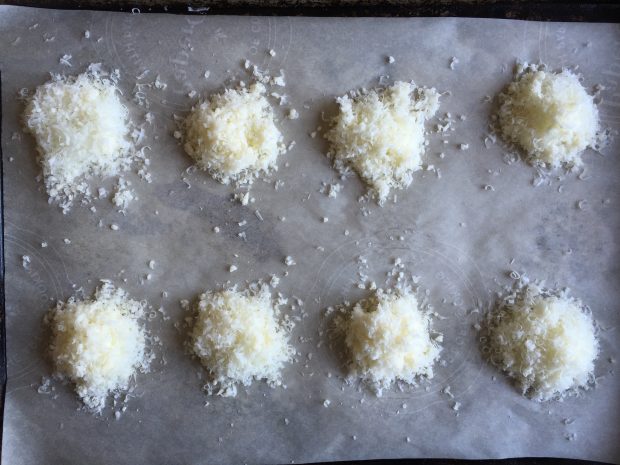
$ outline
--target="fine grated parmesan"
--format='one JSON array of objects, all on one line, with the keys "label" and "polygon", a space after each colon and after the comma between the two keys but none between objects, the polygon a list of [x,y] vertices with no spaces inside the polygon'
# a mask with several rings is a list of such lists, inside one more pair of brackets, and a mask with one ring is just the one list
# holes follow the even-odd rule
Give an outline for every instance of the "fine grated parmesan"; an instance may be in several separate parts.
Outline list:
[{"label": "fine grated parmesan", "polygon": [[27,105],[24,116],[26,128],[35,136],[46,189],[51,201],[58,202],[65,213],[69,211],[75,199],[79,195],[89,197],[90,193],[86,180],[94,176],[101,178],[118,175],[130,168],[135,154],[134,146],[130,138],[130,124],[128,118],[128,111],[119,98],[119,92],[115,83],[118,75],[107,75],[96,65],[91,65],[88,71],[75,77],[55,75],[50,81],[38,87]]},{"label": "fine grated parmesan", "polygon": [[206,170],[218,181],[225,184],[238,181],[251,183],[259,174],[277,170],[276,161],[278,156],[286,151],[282,136],[275,124],[273,110],[265,96],[265,85],[256,82],[248,88],[228,89],[223,94],[216,94],[194,107],[184,124],[184,149],[196,162],[199,168]]},{"label": "fine grated parmesan", "polygon": [[137,371],[147,372],[152,358],[146,351],[146,333],[139,321],[144,315],[145,303],[131,300],[122,289],[117,289],[109,281],[102,281],[92,300],[78,300],[72,297],[66,302],[60,302],[47,316],[53,335],[50,350],[55,364],[56,376],[68,379],[75,384],[77,393],[87,407],[96,412],[100,412],[105,406],[108,395],[126,390]]},{"label": "fine grated parmesan", "polygon": [[544,67],[526,64],[517,66],[515,78],[499,96],[498,120],[500,133],[505,140],[521,149],[529,163],[550,168],[556,168],[562,165],[573,166],[582,166],[581,152],[589,147],[595,147],[599,141],[599,116],[593,97],[587,93],[576,75],[567,69],[557,72],[545,71]]},{"label": "fine grated parmesan", "polygon": [[548,291],[534,284],[529,284],[519,288],[501,300],[496,307],[488,316],[487,325],[490,361],[514,379],[521,389],[524,395],[539,401],[561,397],[568,393],[576,391],[578,387],[587,388],[593,381],[594,363],[598,355],[598,343],[594,325],[591,315],[579,300],[569,297],[566,292]]},{"label": "fine grated parmesan", "polygon": [[281,370],[285,364],[291,360],[294,352],[288,342],[288,335],[283,326],[278,321],[278,311],[271,298],[269,288],[265,286],[254,293],[237,291],[233,289],[216,292],[210,291],[201,295],[196,306],[197,313],[191,335],[191,348],[211,375],[211,381],[206,387],[209,393],[224,396],[236,396],[238,383],[248,387],[254,380],[265,379],[271,387],[281,385]]},{"label": "fine grated parmesan", "polygon": [[348,318],[337,321],[337,327],[345,332],[345,343],[349,353],[351,374],[369,382],[379,396],[382,390],[397,381],[414,384],[419,377],[433,378],[433,364],[438,360],[441,349],[436,340],[431,337],[429,315],[420,309],[417,298],[413,292],[406,290],[385,291],[378,289],[368,298],[356,303]]},{"label": "fine grated parmesan", "polygon": [[370,194],[382,204],[387,198],[391,189],[404,189],[412,183],[412,173],[422,168],[422,158],[425,148],[425,122],[435,114],[439,106],[439,95],[436,90],[416,86],[415,84],[398,81],[393,86],[383,89],[376,89],[344,96],[337,99],[340,110],[326,136],[331,145],[328,154],[337,170],[345,172],[347,167],[353,168],[370,188]]}]

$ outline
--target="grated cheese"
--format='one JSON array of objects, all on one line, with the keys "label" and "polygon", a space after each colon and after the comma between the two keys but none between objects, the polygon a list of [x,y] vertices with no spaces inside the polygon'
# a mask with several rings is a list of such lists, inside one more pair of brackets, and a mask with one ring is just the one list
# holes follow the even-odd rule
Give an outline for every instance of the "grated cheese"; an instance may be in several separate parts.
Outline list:
[{"label": "grated cheese", "polygon": [[131,183],[123,178],[119,178],[118,183],[115,187],[115,191],[112,200],[115,206],[119,207],[124,213],[131,202],[136,199],[135,193],[130,187]]},{"label": "grated cheese", "polygon": [[247,292],[239,292],[233,289],[216,292],[207,292],[201,295],[196,307],[197,314],[191,334],[191,348],[212,376],[211,382],[206,386],[209,393],[224,396],[236,396],[238,383],[248,387],[255,379],[265,379],[271,387],[281,385],[280,371],[291,359],[295,351],[289,346],[287,333],[277,318],[277,306],[273,303],[267,287],[264,287],[254,294]]},{"label": "grated cheese", "polygon": [[386,89],[372,90],[341,97],[337,99],[341,112],[333,119],[333,127],[325,135],[331,146],[328,155],[332,160],[336,169],[344,174],[347,167],[353,168],[368,185],[370,189],[370,194],[382,204],[387,198],[391,188],[402,189],[412,184],[412,172],[421,169],[425,143],[425,134],[424,123],[436,113],[439,105],[439,94],[433,89],[417,87],[414,83],[398,82]]},{"label": "grated cheese", "polygon": [[598,111],[592,96],[588,94],[575,74],[566,69],[557,73],[547,71],[538,66],[525,64],[518,67],[515,78],[499,96],[498,120],[500,133],[506,141],[522,149],[528,162],[532,164],[555,168],[564,164],[570,166],[578,166],[582,165],[581,152],[588,147],[595,147],[598,138],[599,122]]},{"label": "grated cheese", "polygon": [[115,176],[128,169],[133,161],[134,149],[129,137],[130,129],[127,109],[119,99],[118,90],[112,79],[107,77],[96,65],[91,65],[89,71],[74,77],[54,76],[52,80],[38,87],[27,105],[25,112],[25,125],[35,138],[47,193],[52,201],[58,202],[65,213],[70,209],[77,195],[90,196],[89,188],[85,181],[93,176],[100,177]]},{"label": "grated cheese", "polygon": [[593,382],[594,363],[598,355],[598,342],[591,314],[585,310],[581,302],[563,293],[547,291],[532,283],[517,290],[500,301],[496,309],[489,314],[487,321],[492,362],[516,381],[525,395],[540,401],[562,396],[581,387],[586,387]]},{"label": "grated cheese", "polygon": [[199,168],[206,170],[218,181],[225,184],[235,181],[251,183],[260,173],[265,173],[277,169],[276,162],[278,156],[286,151],[282,136],[275,124],[273,111],[265,96],[265,86],[257,82],[248,88],[228,89],[222,94],[213,95],[209,100],[204,101],[194,108],[184,123],[184,149],[196,161]]},{"label": "grated cheese", "polygon": [[50,349],[55,363],[56,375],[68,379],[75,384],[77,393],[87,407],[98,413],[104,408],[109,394],[126,390],[137,371],[147,372],[152,357],[146,353],[146,334],[139,321],[144,316],[145,304],[130,299],[122,289],[116,289],[109,281],[102,281],[101,286],[96,290],[94,298],[90,300],[78,300],[72,297],[66,302],[59,302],[47,317],[54,335]]},{"label": "grated cheese", "polygon": [[377,289],[370,297],[359,302],[355,305],[349,318],[339,321],[338,327],[346,332],[345,340],[351,359],[350,369],[352,374],[370,382],[380,396],[381,390],[398,380],[412,384],[421,376],[433,378],[433,365],[438,358],[441,348],[430,335],[430,316],[420,309],[415,294],[409,291],[399,291],[385,292]]}]

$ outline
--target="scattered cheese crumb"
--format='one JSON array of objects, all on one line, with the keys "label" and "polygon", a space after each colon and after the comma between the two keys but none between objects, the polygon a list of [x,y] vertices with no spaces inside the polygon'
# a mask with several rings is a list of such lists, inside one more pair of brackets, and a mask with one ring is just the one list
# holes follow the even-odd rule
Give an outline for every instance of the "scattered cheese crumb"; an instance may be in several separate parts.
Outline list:
[{"label": "scattered cheese crumb", "polygon": [[96,412],[103,410],[109,393],[126,390],[137,371],[147,372],[151,359],[146,350],[146,334],[139,321],[143,316],[146,304],[130,299],[122,289],[117,289],[107,281],[103,281],[92,300],[79,300],[72,298],[66,302],[59,302],[46,318],[50,324],[53,335],[51,349],[57,375],[67,378],[75,384],[77,393],[87,407]]},{"label": "scattered cheese crumb", "polygon": [[526,64],[518,67],[514,81],[499,96],[500,105],[498,115],[499,131],[506,141],[515,145],[524,151],[526,160],[532,164],[555,168],[563,164],[570,166],[582,166],[581,152],[588,147],[594,147],[597,143],[599,127],[599,116],[593,97],[587,93],[576,75],[566,69],[558,73],[545,71],[540,67]]},{"label": "scattered cheese crumb", "polygon": [[561,396],[580,387],[587,387],[593,380],[594,363],[597,358],[599,347],[591,314],[585,310],[581,302],[563,293],[549,292],[534,284],[529,284],[506,296],[489,315],[487,322],[490,346],[493,355],[491,361],[517,381],[524,394],[536,400],[541,401]]},{"label": "scattered cheese crumb", "polygon": [[292,357],[295,351],[289,346],[287,334],[277,319],[277,311],[271,299],[268,288],[263,288],[254,296],[246,292],[239,292],[233,289],[217,292],[207,292],[201,295],[196,308],[197,314],[191,335],[192,349],[212,376],[207,391],[223,396],[235,396],[237,391],[236,384],[248,386],[255,379],[264,379],[272,386],[281,385],[281,369]]},{"label": "scattered cheese crumb", "polygon": [[113,204],[118,207],[124,212],[132,201],[136,198],[135,193],[130,188],[131,183],[122,178],[121,177],[115,187],[115,191],[112,200]]},{"label": "scattered cheese crumb", "polygon": [[288,111],[287,118],[288,116],[288,119],[294,120],[299,118],[299,114],[296,109],[292,108]]},{"label": "scattered cheese crumb", "polygon": [[434,89],[420,88],[411,83],[396,82],[393,86],[382,90],[372,90],[359,93],[352,97],[346,95],[337,99],[341,112],[333,119],[333,127],[325,135],[331,146],[328,155],[332,160],[336,169],[343,173],[351,166],[369,186],[371,194],[382,204],[387,198],[391,188],[403,189],[411,184],[413,171],[421,169],[425,143],[425,121],[434,115],[439,105],[439,95]]},{"label": "scattered cheese crumb", "polygon": [[258,82],[248,88],[228,89],[222,94],[213,95],[210,99],[193,108],[185,122],[184,147],[186,152],[196,161],[199,168],[206,170],[219,182],[227,184],[232,181],[251,182],[261,173],[266,173],[276,168],[276,158],[286,150],[281,134],[275,125],[273,111],[265,96],[265,87]]}]

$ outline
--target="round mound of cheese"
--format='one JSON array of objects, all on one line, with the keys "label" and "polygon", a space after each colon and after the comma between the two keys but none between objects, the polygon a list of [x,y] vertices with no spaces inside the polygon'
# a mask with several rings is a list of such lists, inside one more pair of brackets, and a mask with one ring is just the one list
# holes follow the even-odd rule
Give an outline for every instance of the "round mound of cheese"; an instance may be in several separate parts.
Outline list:
[{"label": "round mound of cheese", "polygon": [[433,365],[439,356],[441,349],[431,336],[429,316],[419,308],[416,296],[409,292],[400,292],[386,293],[380,290],[369,298],[358,302],[354,307],[349,319],[345,323],[345,342],[351,358],[351,372],[369,382],[376,387],[379,394],[383,388],[398,380],[412,384],[421,376],[433,378]]},{"label": "round mound of cheese", "polygon": [[352,168],[370,188],[370,194],[378,200],[380,204],[385,201],[391,189],[404,189],[412,183],[412,173],[422,167],[422,156],[425,150],[425,121],[435,114],[439,106],[439,94],[433,89],[421,88],[412,83],[398,81],[391,87],[366,91],[351,96],[347,95],[338,98],[339,112],[334,119],[332,128],[325,135],[330,144],[329,155],[337,169],[341,171]]},{"label": "round mound of cheese", "polygon": [[562,396],[567,391],[586,386],[593,380],[594,363],[598,355],[598,343],[592,318],[583,308],[581,302],[564,296],[547,294],[535,285],[530,285],[505,298],[490,316],[489,323],[489,341],[491,360],[516,381],[526,395],[540,401]]},{"label": "round mound of cheese", "polygon": [[25,112],[25,125],[35,137],[45,184],[50,199],[59,202],[65,212],[70,208],[76,195],[89,194],[88,185],[83,181],[92,176],[105,177],[118,175],[129,168],[133,159],[133,145],[129,137],[130,129],[127,109],[120,100],[118,89],[112,81],[95,72],[87,72],[74,77],[56,76],[50,81],[38,87],[27,105]]},{"label": "round mound of cheese", "polygon": [[60,302],[48,317],[53,335],[51,349],[57,375],[75,383],[77,393],[87,407],[95,411],[100,411],[105,407],[106,399],[110,393],[128,389],[131,378],[139,371],[147,371],[150,360],[146,353],[146,334],[139,321],[143,315],[145,304],[130,299],[122,289],[117,289],[105,281],[97,290],[92,300],[79,300],[71,299],[66,302]]},{"label": "round mound of cheese", "polygon": [[515,79],[499,97],[498,121],[501,134],[506,141],[522,149],[529,162],[555,169],[561,165],[578,166],[582,164],[581,152],[588,147],[592,147],[596,144],[599,125],[598,111],[592,96],[588,94],[575,74],[568,70],[557,73],[542,70],[535,67],[527,67],[518,70]]},{"label": "round mound of cheese", "polygon": [[233,181],[250,182],[261,173],[265,173],[277,168],[276,163],[277,157],[285,151],[282,136],[275,124],[273,111],[265,96],[265,87],[258,82],[248,88],[230,89],[221,94],[212,95],[209,99],[194,107],[185,122],[184,149],[196,162],[198,167],[207,171],[219,182],[227,184]]},{"label": "round mound of cheese", "polygon": [[277,311],[267,290],[252,295],[231,289],[217,292],[207,292],[201,295],[196,306],[197,313],[191,335],[191,348],[213,378],[207,386],[209,392],[224,396],[235,396],[237,392],[236,385],[241,384],[247,386],[254,380],[264,379],[272,386],[281,385],[281,370],[295,352],[289,345],[287,332],[277,319]]}]

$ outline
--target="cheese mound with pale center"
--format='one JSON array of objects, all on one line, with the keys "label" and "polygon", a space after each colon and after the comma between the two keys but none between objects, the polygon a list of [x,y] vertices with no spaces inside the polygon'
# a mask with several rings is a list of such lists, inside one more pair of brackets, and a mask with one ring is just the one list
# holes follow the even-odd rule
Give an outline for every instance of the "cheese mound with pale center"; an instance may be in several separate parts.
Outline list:
[{"label": "cheese mound with pale center", "polygon": [[334,119],[332,128],[325,135],[330,144],[330,150],[328,154],[339,171],[343,171],[348,167],[352,168],[370,188],[370,194],[382,204],[387,198],[391,189],[403,189],[411,185],[413,172],[422,168],[422,156],[425,150],[425,122],[435,114],[439,106],[439,95],[435,89],[421,88],[412,83],[398,81],[393,86],[383,89],[374,89],[351,96],[347,95],[338,98],[339,113]]},{"label": "cheese mound with pale center", "polygon": [[581,302],[567,297],[545,294],[538,286],[530,285],[505,298],[494,312],[490,313],[489,326],[489,340],[491,361],[515,380],[527,396],[540,401],[562,396],[567,391],[573,391],[579,387],[586,387],[593,379],[594,363],[598,355],[599,348],[592,316],[584,310]]},{"label": "cheese mound with pale center", "polygon": [[238,383],[247,386],[254,380],[266,380],[270,386],[281,385],[281,370],[295,353],[289,345],[287,332],[277,319],[277,311],[267,290],[263,290],[254,295],[239,292],[232,289],[216,292],[207,292],[201,295],[196,307],[197,313],[191,335],[191,348],[212,377],[212,381],[206,386],[209,392],[224,396],[236,396]]},{"label": "cheese mound with pale center", "polygon": [[61,301],[48,317],[53,335],[51,348],[56,370],[56,374],[75,383],[77,393],[87,407],[95,411],[101,411],[105,406],[107,397],[111,393],[128,389],[130,381],[138,371],[147,372],[150,360],[146,353],[146,334],[139,321],[143,315],[145,304],[130,299],[122,289],[116,289],[108,282],[104,282],[97,290],[92,300],[83,300],[69,299],[66,303]]},{"label": "cheese mound with pale center", "polygon": [[77,194],[89,195],[89,189],[85,180],[93,176],[101,177],[116,176],[129,168],[133,160],[134,146],[130,139],[130,127],[128,119],[128,111],[119,98],[119,91],[113,82],[93,70],[74,77],[55,76],[52,80],[38,87],[27,105],[24,117],[26,126],[35,138],[47,193],[52,201],[59,202],[64,212],[69,211]]},{"label": "cheese mound with pale center", "polygon": [[207,100],[192,109],[184,124],[184,149],[196,162],[198,167],[209,172],[217,181],[227,184],[233,181],[250,182],[259,175],[276,169],[277,156],[285,152],[282,135],[275,124],[273,110],[266,98],[264,85],[257,83],[247,88],[227,89],[224,93],[213,95]]},{"label": "cheese mound with pale center", "polygon": [[555,168],[564,164],[570,166],[578,166],[582,165],[581,152],[596,145],[599,128],[599,116],[593,97],[587,93],[576,75],[567,69],[557,73],[541,70],[536,67],[528,67],[517,70],[516,79],[499,96],[498,122],[502,138],[523,150],[527,159],[531,163]]},{"label": "cheese mound with pale center", "polygon": [[441,348],[431,336],[429,315],[420,309],[415,295],[411,292],[397,291],[389,294],[379,290],[369,298],[361,301],[355,305],[349,318],[343,323],[346,333],[345,340],[351,359],[351,370],[353,374],[366,380],[376,387],[379,395],[383,389],[398,380],[412,384],[421,376],[433,378],[433,365],[439,357]]}]

